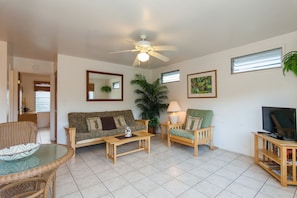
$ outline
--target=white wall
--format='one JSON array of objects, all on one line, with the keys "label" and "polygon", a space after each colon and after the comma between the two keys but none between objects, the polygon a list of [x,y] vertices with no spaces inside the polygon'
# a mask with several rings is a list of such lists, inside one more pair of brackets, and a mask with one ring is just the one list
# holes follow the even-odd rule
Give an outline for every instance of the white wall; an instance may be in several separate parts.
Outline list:
[{"label": "white wall", "polygon": [[7,72],[8,72],[7,61],[8,54],[7,53],[7,42],[1,41],[0,42],[0,109],[1,107],[0,116],[0,123],[5,122],[7,122],[8,108],[8,99],[7,95],[8,91]]},{"label": "white wall", "polygon": [[40,128],[49,128],[50,126],[50,112],[38,112],[37,115],[37,127]]},{"label": "white wall", "polygon": [[[244,154],[253,156],[253,138],[252,131],[257,131],[262,129],[261,116],[261,106],[276,106],[297,108],[297,92],[296,88],[297,82],[297,77],[290,72],[283,77],[282,68],[243,73],[231,75],[231,58],[239,56],[279,47],[283,47],[283,54],[297,49],[297,32],[261,41],[240,47],[224,51],[188,61],[166,67],[164,67],[153,70],[153,79],[160,77],[160,73],[179,69],[181,76],[180,82],[166,84],[169,89],[169,100],[177,100],[185,112],[187,108],[208,109],[212,109],[214,113],[213,125],[215,126],[214,131],[214,145],[219,147],[219,148]],[[218,98],[187,99],[187,75],[210,70],[217,70],[217,86]],[[167,119],[167,112],[162,117],[163,121]]]},{"label": "white wall", "polygon": [[40,60],[24,58],[20,57],[14,57],[13,60],[13,67],[15,71],[28,73],[43,74],[49,74],[47,75],[53,74],[53,69],[54,63],[52,62]]},{"label": "white wall", "polygon": [[[8,55],[8,67],[9,73],[8,78],[9,86],[9,100],[8,98],[9,108],[8,107],[9,114],[8,121],[10,122],[15,120],[14,117],[14,113],[13,113],[17,107],[15,107],[13,102],[14,92],[14,86],[15,78],[13,70],[13,57]],[[9,48],[8,46],[8,52],[9,50],[10,52]]]},{"label": "white wall", "polygon": [[[130,82],[136,74],[140,73],[145,75],[148,81],[150,81],[152,72],[151,70],[136,67],[126,66],[81,58],[63,55],[59,54],[57,58],[57,108],[57,142],[62,144],[66,143],[66,136],[64,127],[68,125],[68,112],[87,112],[102,111],[117,110],[132,109],[135,118],[139,118],[139,112],[134,103],[136,96],[134,92],[135,86],[131,86]],[[124,101],[113,101],[109,102],[101,101],[86,102],[86,70],[100,71],[103,72],[123,74],[124,88]]]}]

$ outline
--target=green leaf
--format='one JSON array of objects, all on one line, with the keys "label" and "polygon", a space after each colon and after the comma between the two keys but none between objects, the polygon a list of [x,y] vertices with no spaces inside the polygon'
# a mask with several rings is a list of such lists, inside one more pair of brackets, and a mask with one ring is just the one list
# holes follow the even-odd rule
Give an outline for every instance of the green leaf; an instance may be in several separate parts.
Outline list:
[{"label": "green leaf", "polygon": [[108,93],[111,92],[111,87],[106,85],[101,87],[101,91],[104,92]]},{"label": "green leaf", "polygon": [[150,120],[149,125],[149,127],[154,127],[159,125],[159,122],[160,112],[164,111],[167,109],[168,103],[165,101],[169,98],[167,96],[168,92],[168,88],[160,83],[160,80],[158,79],[151,83],[147,82],[147,81],[144,76],[140,74],[136,74],[134,79],[130,81],[130,83],[138,86],[138,88],[134,91],[139,97],[134,101],[136,105],[141,111],[140,115],[142,119],[148,119]]},{"label": "green leaf", "polygon": [[282,62],[284,63],[283,72],[284,76],[286,72],[291,71],[297,76],[297,51],[292,51],[284,55]]}]

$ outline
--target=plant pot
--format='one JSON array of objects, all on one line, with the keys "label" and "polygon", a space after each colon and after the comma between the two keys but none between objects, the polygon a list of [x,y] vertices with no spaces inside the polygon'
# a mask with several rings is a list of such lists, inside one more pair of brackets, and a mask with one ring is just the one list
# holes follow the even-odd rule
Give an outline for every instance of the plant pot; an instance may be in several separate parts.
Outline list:
[{"label": "plant pot", "polygon": [[149,127],[148,130],[149,133],[156,134],[156,127]]}]

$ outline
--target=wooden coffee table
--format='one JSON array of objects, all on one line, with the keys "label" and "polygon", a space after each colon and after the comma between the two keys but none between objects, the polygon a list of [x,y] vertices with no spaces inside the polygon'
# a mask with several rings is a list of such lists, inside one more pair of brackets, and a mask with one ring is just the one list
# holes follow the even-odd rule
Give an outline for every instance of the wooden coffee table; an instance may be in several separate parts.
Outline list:
[{"label": "wooden coffee table", "polygon": [[[135,132],[131,133],[134,135],[131,137],[124,137],[124,134],[115,136],[111,136],[103,138],[106,143],[106,158],[108,158],[113,159],[113,163],[116,164],[116,161],[117,157],[121,156],[140,151],[144,150],[147,151],[148,154],[150,154],[150,137],[155,135],[153,135],[153,134],[141,131],[137,131],[139,132]],[[123,145],[127,143],[135,142],[137,141],[139,142],[139,146],[136,149],[121,153],[117,153],[117,147],[121,145]]]}]

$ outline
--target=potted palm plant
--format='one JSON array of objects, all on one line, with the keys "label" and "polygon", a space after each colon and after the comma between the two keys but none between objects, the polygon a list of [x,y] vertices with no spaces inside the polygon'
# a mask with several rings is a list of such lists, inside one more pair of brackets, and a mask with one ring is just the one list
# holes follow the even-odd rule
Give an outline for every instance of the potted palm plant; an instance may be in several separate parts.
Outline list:
[{"label": "potted palm plant", "polygon": [[140,74],[136,74],[134,80],[131,80],[131,84],[139,85],[139,89],[135,89],[135,93],[139,95],[139,98],[135,99],[135,103],[137,107],[141,110],[141,114],[140,115],[142,119],[148,119],[149,121],[149,131],[155,134],[156,130],[156,129],[159,125],[159,121],[160,113],[161,112],[167,109],[168,103],[164,102],[168,99],[167,95],[168,91],[167,87],[161,84],[160,83],[159,79],[156,80],[152,83],[147,82],[146,77]]},{"label": "potted palm plant", "polygon": [[297,51],[292,51],[284,55],[282,62],[284,63],[283,73],[285,76],[285,72],[292,71],[297,77]]}]

